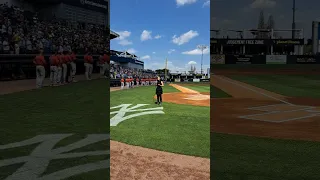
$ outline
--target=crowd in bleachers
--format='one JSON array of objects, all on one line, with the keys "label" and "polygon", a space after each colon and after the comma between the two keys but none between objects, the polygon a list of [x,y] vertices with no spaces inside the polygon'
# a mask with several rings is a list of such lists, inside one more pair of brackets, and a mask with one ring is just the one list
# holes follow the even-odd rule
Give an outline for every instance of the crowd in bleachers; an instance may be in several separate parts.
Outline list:
[{"label": "crowd in bleachers", "polygon": [[124,67],[120,65],[110,64],[110,78],[112,79],[129,78],[155,78],[157,77],[157,73],[151,70],[131,69],[133,68]]},{"label": "crowd in bleachers", "polygon": [[46,55],[57,51],[63,52],[64,51],[73,51],[79,54],[85,54],[86,51],[90,51],[93,54],[99,54],[109,49],[109,40],[107,34],[106,27],[95,25],[72,24],[65,20],[55,18],[55,17],[50,20],[43,20],[39,17],[37,12],[29,12],[14,6],[8,6],[8,4],[0,4],[0,54],[36,54],[41,48]]}]

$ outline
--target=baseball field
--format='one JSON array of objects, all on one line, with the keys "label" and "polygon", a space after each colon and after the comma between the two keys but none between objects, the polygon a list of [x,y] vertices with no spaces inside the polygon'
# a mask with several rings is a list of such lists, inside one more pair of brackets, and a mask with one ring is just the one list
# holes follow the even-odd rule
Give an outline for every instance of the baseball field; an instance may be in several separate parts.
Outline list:
[{"label": "baseball field", "polygon": [[309,66],[294,65],[290,66],[276,65],[269,66],[255,65],[225,65],[221,67],[210,67],[213,73],[211,77],[211,88],[212,92],[211,105],[211,149],[212,161],[211,173],[213,179],[234,179],[267,180],[279,179],[283,180],[304,179],[319,179],[320,175],[319,167],[320,135],[320,74],[319,67],[313,65]]},{"label": "baseball field", "polygon": [[160,106],[155,104],[155,86],[149,86],[137,87],[125,90],[111,89],[110,98],[110,108],[111,160],[111,178],[128,179],[173,179],[177,180],[196,179],[209,179],[210,171],[210,134],[209,130],[210,122],[210,83],[176,83],[174,84],[166,84],[163,88],[163,104]]},{"label": "baseball field", "polygon": [[19,179],[26,179],[30,180],[41,179],[75,179],[79,180],[92,179],[109,179],[109,165],[110,161],[109,142],[109,116],[108,111],[109,105],[105,103],[109,101],[108,89],[109,87],[107,80],[100,80],[84,81],[58,87],[47,87],[37,90],[32,90],[35,86],[35,80],[24,80],[20,81],[1,82],[0,99],[0,179],[8,180]]}]

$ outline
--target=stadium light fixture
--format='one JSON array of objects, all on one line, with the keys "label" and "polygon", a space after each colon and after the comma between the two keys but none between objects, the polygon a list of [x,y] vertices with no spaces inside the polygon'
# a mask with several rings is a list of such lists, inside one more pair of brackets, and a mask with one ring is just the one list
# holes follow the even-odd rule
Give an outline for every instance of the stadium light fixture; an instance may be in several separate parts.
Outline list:
[{"label": "stadium light fixture", "polygon": [[203,73],[203,67],[202,69],[203,63],[203,51],[209,47],[205,45],[198,45],[197,48],[202,51],[200,52],[202,53],[201,56],[201,76]]}]

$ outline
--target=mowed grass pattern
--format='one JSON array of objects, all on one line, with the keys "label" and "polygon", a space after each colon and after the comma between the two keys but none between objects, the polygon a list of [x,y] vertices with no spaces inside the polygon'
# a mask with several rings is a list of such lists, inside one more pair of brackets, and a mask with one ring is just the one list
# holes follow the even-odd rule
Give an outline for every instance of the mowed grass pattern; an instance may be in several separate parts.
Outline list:
[{"label": "mowed grass pattern", "polygon": [[299,141],[289,140],[281,140],[234,135],[230,135],[215,133],[211,133],[211,177],[215,180],[295,180],[318,180],[320,176],[319,166],[320,152],[320,143],[318,142]]},{"label": "mowed grass pattern", "polygon": [[[159,115],[148,115],[136,117],[122,122],[116,126],[111,128],[111,139],[133,145],[181,154],[191,155],[209,158],[210,156],[210,135],[209,131],[210,125],[210,107],[201,107],[189,105],[180,105],[164,102],[163,105],[165,114]],[[155,86],[149,86],[147,87],[140,87],[127,90],[111,92],[111,99],[110,101],[111,107],[123,104],[149,104],[151,105],[146,107],[159,107],[154,104],[153,95],[155,95]],[[168,85],[163,88],[164,93],[179,92],[178,90]]]},{"label": "mowed grass pattern", "polygon": [[268,90],[279,94],[291,97],[301,97],[320,98],[320,76],[314,75],[237,75],[233,76],[227,76],[236,80],[250,84],[254,86]]},{"label": "mowed grass pattern", "polygon": [[[109,123],[109,81],[105,80],[95,80],[88,82],[81,82],[59,87],[50,87],[39,90],[35,90],[27,91],[0,96],[0,145],[25,140],[31,138],[37,135],[48,134],[55,134],[74,133],[75,135],[65,139],[56,146],[59,147],[72,143],[85,137],[89,134],[109,134],[110,130]],[[69,167],[109,159],[110,155],[104,155],[100,156],[90,156],[82,158],[55,160],[50,163],[45,174],[48,174]],[[16,148],[5,150],[0,150],[0,160],[28,155],[37,145],[31,145],[20,148]],[[69,179],[105,179],[109,179],[109,168],[101,170],[93,171],[88,173],[70,178]],[[109,139],[105,141],[93,144],[75,151],[79,152],[105,150],[109,150]],[[21,164],[0,168],[0,179],[4,179],[19,168]]]},{"label": "mowed grass pattern", "polygon": [[218,88],[212,85],[210,85],[210,97],[213,98],[227,98],[231,97],[230,95]]}]

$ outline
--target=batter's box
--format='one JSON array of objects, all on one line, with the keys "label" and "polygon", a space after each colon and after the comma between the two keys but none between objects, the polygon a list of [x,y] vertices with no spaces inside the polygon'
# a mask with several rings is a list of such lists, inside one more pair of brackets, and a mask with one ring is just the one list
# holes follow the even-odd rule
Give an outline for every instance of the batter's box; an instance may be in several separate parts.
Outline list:
[{"label": "batter's box", "polygon": [[320,116],[320,113],[315,113],[309,112],[306,110],[292,110],[290,111],[278,112],[274,112],[264,113],[252,115],[244,116],[240,116],[240,118],[262,121],[278,123],[296,120],[302,120],[313,117],[318,116]]},{"label": "batter's box", "polygon": [[248,108],[248,109],[261,111],[272,112],[283,112],[288,111],[303,110],[307,110],[315,108],[311,106],[292,105],[288,104],[277,104],[275,105],[271,105],[256,107]]}]

